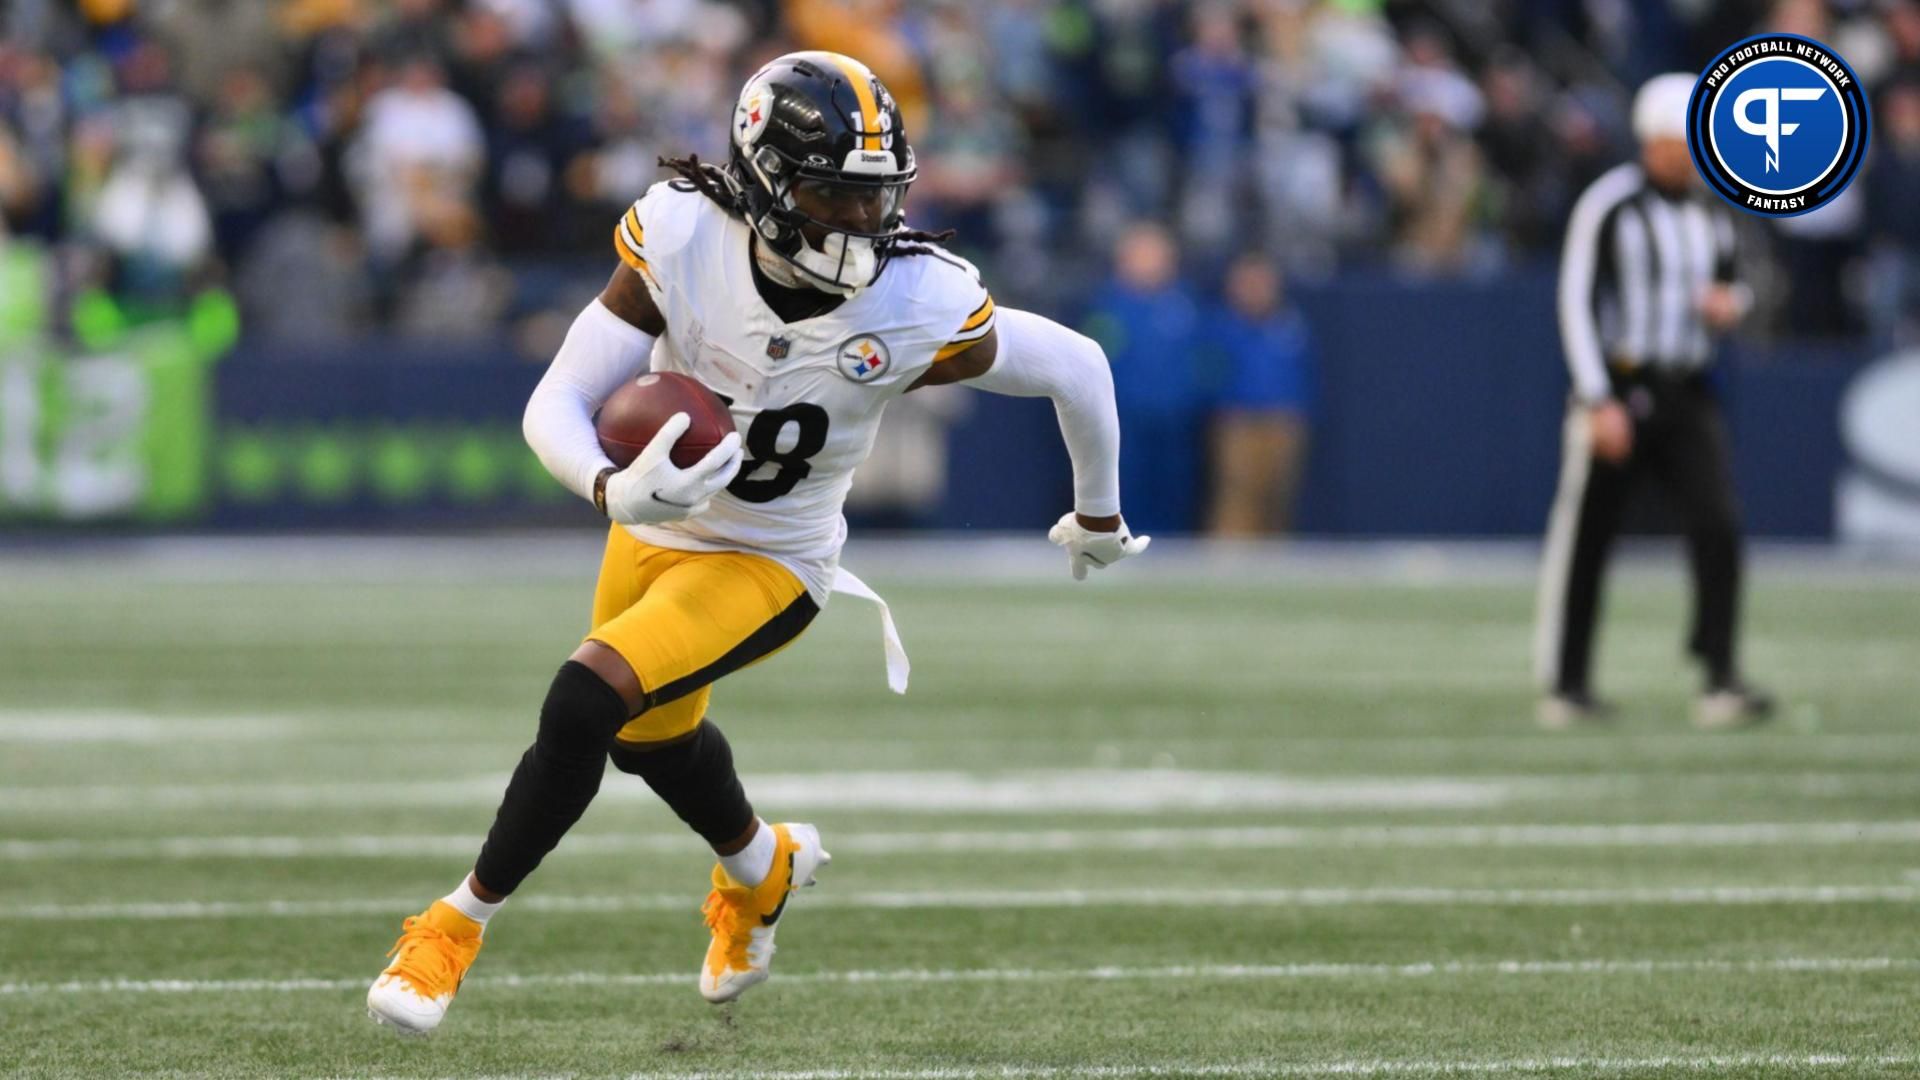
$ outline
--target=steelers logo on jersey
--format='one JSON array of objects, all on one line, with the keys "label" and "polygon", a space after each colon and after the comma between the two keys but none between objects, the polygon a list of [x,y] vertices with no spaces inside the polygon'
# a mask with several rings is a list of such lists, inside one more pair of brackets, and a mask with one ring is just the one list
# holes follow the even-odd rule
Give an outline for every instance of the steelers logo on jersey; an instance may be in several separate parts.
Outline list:
[{"label": "steelers logo on jersey", "polygon": [[856,382],[866,382],[883,373],[890,364],[890,356],[886,345],[877,335],[863,334],[850,339],[837,349],[838,368],[843,375]]}]

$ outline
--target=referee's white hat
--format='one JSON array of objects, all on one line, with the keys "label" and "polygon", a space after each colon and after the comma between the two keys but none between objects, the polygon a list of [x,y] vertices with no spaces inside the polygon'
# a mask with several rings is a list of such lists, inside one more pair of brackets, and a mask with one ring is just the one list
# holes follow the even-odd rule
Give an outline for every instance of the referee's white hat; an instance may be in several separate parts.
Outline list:
[{"label": "referee's white hat", "polygon": [[1635,97],[1632,110],[1632,125],[1635,137],[1642,141],[1663,137],[1684,138],[1686,134],[1686,114],[1689,101],[1697,79],[1694,75],[1683,73],[1667,73],[1655,76],[1642,85]]}]

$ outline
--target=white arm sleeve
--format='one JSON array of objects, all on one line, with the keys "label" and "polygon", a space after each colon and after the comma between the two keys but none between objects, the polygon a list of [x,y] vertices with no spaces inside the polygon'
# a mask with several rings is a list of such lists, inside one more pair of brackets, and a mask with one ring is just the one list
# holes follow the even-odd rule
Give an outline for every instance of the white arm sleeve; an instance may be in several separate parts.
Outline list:
[{"label": "white arm sleeve", "polygon": [[1052,398],[1074,471],[1075,511],[1094,518],[1120,514],[1119,465],[1120,435],[1112,376],[1105,353],[1094,340],[1036,314],[1001,307],[998,312],[996,361],[987,372],[962,384],[1005,395]]},{"label": "white arm sleeve", "polygon": [[601,449],[593,421],[595,410],[625,381],[647,369],[655,337],[621,319],[596,299],[575,319],[557,355],[530,397],[523,418],[523,436],[547,470],[568,489],[590,501],[598,472],[613,465]]}]

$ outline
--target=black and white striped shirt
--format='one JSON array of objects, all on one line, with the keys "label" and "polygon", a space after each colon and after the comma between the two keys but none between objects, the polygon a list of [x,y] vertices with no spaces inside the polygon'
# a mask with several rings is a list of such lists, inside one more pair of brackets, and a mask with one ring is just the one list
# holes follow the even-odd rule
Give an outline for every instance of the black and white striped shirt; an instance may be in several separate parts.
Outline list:
[{"label": "black and white striped shirt", "polygon": [[1736,235],[1730,208],[1716,204],[1703,192],[1670,197],[1649,184],[1640,165],[1628,162],[1603,174],[1582,194],[1571,213],[1557,294],[1561,338],[1577,397],[1595,403],[1612,393],[1607,364],[1686,371],[1702,369],[1712,357],[1712,335],[1699,313],[1700,297],[1711,283],[1734,281]]}]

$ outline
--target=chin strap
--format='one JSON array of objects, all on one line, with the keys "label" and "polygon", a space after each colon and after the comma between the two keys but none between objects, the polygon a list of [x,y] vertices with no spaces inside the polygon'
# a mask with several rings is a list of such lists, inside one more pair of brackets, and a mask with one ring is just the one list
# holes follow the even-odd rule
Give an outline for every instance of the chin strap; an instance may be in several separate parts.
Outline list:
[{"label": "chin strap", "polygon": [[788,259],[770,250],[763,237],[755,235],[752,247],[755,264],[762,273],[775,284],[788,289],[813,287],[803,280],[798,271]]},{"label": "chin strap", "polygon": [[[799,250],[792,255],[792,261],[804,274],[814,280],[816,288],[850,297],[869,284],[878,276],[879,255],[872,240],[835,232],[828,234],[823,248],[814,248],[803,240]],[[843,280],[844,275],[852,280]]]},{"label": "chin strap", "polygon": [[[857,241],[838,232],[828,236],[828,247],[840,249],[838,253],[823,252],[801,240],[799,250],[790,256],[772,249],[772,244],[756,231],[753,252],[757,267],[774,283],[786,288],[805,288],[850,298],[868,285],[877,274],[879,255],[870,241],[860,240],[863,248],[848,248]],[[838,277],[851,260],[856,283],[839,281]]]}]

